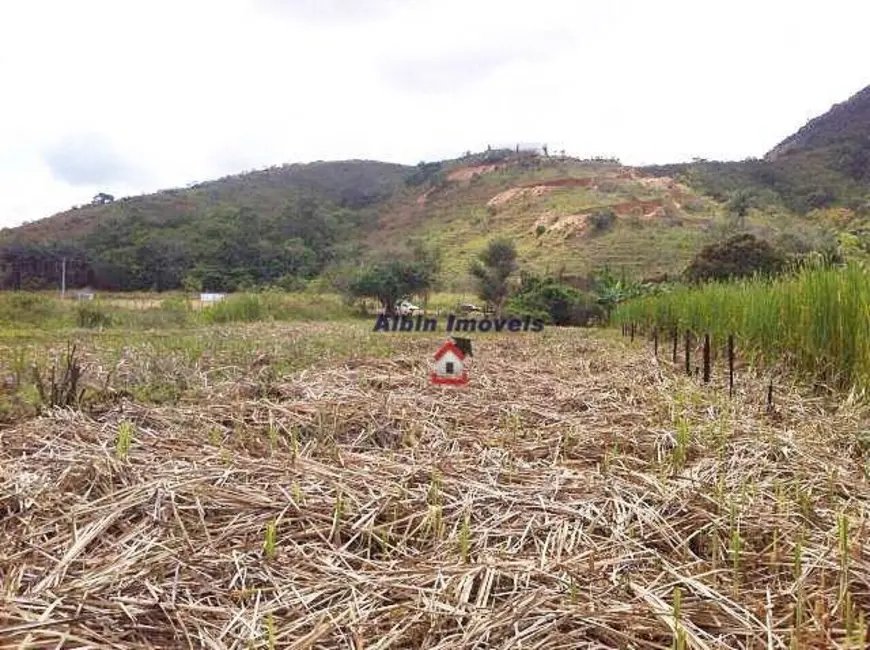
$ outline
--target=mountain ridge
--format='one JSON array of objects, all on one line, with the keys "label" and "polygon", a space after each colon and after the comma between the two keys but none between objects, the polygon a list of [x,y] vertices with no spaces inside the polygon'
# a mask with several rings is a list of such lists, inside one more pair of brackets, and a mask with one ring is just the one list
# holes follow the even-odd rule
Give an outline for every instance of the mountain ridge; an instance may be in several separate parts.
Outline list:
[{"label": "mountain ridge", "polygon": [[[289,288],[355,268],[367,259],[399,254],[420,243],[439,250],[445,258],[444,281],[462,289],[468,262],[495,236],[514,238],[524,267],[551,274],[580,276],[602,267],[619,267],[638,275],[677,274],[703,245],[738,227],[803,251],[847,241],[853,252],[870,252],[870,86],[839,103],[772,148],[764,158],[730,162],[704,161],[658,166],[631,167],[612,159],[580,159],[534,150],[491,149],[442,161],[422,162],[415,166],[368,160],[321,161],[275,166],[99,205],[85,206],[0,232],[0,287],[22,287],[22,273],[36,285],[50,285],[57,280],[49,268],[59,255],[78,258],[87,272],[72,279],[113,288],[177,288],[183,285],[228,290],[252,284],[277,283]],[[735,195],[744,205],[735,218]]]},{"label": "mountain ridge", "polygon": [[842,102],[835,103],[828,111],[811,119],[805,125],[776,145],[764,155],[764,161],[773,162],[781,158],[789,152],[823,144],[820,140],[827,138],[842,137],[848,137],[850,130],[863,129],[870,135],[870,84]]}]

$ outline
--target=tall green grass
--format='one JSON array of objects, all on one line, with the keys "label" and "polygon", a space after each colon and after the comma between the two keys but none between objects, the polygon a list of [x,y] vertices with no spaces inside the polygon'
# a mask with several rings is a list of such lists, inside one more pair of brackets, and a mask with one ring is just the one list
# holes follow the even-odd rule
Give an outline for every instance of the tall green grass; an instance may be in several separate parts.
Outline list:
[{"label": "tall green grass", "polygon": [[194,302],[182,294],[172,294],[156,297],[152,295],[146,298],[151,305],[143,307],[136,304],[137,300],[121,294],[108,298],[102,296],[92,301],[61,300],[55,295],[24,292],[0,292],[0,330],[7,335],[12,332],[50,331],[68,329],[174,330],[205,325],[232,323],[273,321],[329,321],[353,319],[360,315],[337,294],[306,292],[264,291],[256,293],[243,293],[233,294],[216,304],[196,309]]},{"label": "tall green grass", "polygon": [[213,305],[205,307],[199,312],[200,319],[208,324],[239,322],[255,322],[276,320],[281,321],[298,321],[337,320],[349,318],[354,315],[350,307],[342,303],[339,297],[331,294],[288,293],[268,291],[262,293],[234,294]]},{"label": "tall green grass", "polygon": [[54,298],[35,293],[13,292],[0,293],[0,325],[7,326],[38,327],[47,324],[55,325],[62,317],[62,311],[59,306],[59,301]]},{"label": "tall green grass", "polygon": [[694,288],[682,286],[661,295],[644,297],[620,305],[614,313],[612,322],[617,325],[633,322],[666,331],[674,328],[689,329],[699,334],[710,333],[715,345],[723,345],[729,334],[734,334],[743,357],[766,364],[782,364],[841,388],[856,386],[863,389],[870,388],[870,273],[861,265],[851,264],[844,268],[807,268],[793,275],[771,280],[754,279],[731,283],[713,283]]}]

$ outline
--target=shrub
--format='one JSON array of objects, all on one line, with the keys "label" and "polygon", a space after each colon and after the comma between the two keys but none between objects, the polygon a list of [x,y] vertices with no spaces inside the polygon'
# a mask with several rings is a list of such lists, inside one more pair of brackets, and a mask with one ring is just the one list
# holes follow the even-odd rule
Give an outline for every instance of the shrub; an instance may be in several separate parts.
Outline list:
[{"label": "shrub", "polygon": [[259,294],[235,294],[227,297],[215,304],[204,308],[201,313],[203,320],[207,323],[212,324],[238,322],[256,322],[264,319],[266,315],[264,301]]},{"label": "shrub", "polygon": [[778,233],[775,240],[777,247],[789,262],[801,263],[805,260],[818,257],[831,263],[843,263],[843,258],[840,249],[842,240],[848,241],[849,237],[848,233],[840,233],[839,237],[832,231],[820,228],[808,229],[792,229]]},{"label": "shrub", "polygon": [[111,314],[101,306],[90,301],[78,304],[75,309],[77,326],[81,328],[94,328],[109,327],[113,324],[114,320]]},{"label": "shrub", "polygon": [[58,310],[56,300],[36,294],[20,292],[16,292],[0,296],[0,320],[10,323],[43,324],[48,319],[57,316]]},{"label": "shrub", "polygon": [[560,283],[552,278],[541,278],[525,275],[520,291],[510,299],[506,307],[506,312],[513,316],[524,316],[529,315],[535,318],[541,318],[544,322],[559,326],[587,326],[603,318],[603,310],[589,296],[574,288]]},{"label": "shrub", "polygon": [[684,200],[682,204],[683,209],[687,212],[691,214],[700,214],[705,210],[705,206],[704,201],[697,197],[691,197]]},{"label": "shrub", "polygon": [[543,224],[538,224],[537,228],[536,229],[536,236],[540,237],[542,235],[547,231],[547,227]]},{"label": "shrub", "polygon": [[756,274],[775,275],[785,270],[785,258],[767,242],[758,238],[751,234],[745,233],[732,236],[723,241],[707,246],[699,252],[683,273],[689,282],[697,282],[711,280],[723,280],[751,276]]},{"label": "shrub", "polygon": [[299,292],[304,291],[309,282],[306,278],[296,275],[288,274],[279,278],[276,284],[281,290],[289,292]]},{"label": "shrub", "polygon": [[726,210],[731,214],[740,219],[744,218],[755,205],[755,200],[753,195],[745,189],[741,189],[731,193],[728,197],[726,204]]},{"label": "shrub", "polygon": [[646,286],[630,280],[624,277],[618,279],[607,267],[594,273],[592,278],[596,302],[602,310],[602,321],[607,322],[611,312],[616,306],[625,301],[639,296],[648,290]]},{"label": "shrub", "polygon": [[589,222],[593,230],[594,231],[603,232],[609,230],[615,222],[616,216],[615,212],[609,208],[593,212],[589,217]]},{"label": "shrub", "polygon": [[347,296],[355,298],[376,298],[386,314],[393,314],[396,302],[405,296],[426,293],[433,287],[437,270],[437,263],[418,256],[416,260],[391,259],[382,261],[361,269],[347,285]]},{"label": "shrub", "polygon": [[831,190],[819,188],[812,191],[807,195],[805,201],[809,209],[815,209],[827,207],[835,202],[837,197]]},{"label": "shrub", "polygon": [[80,404],[84,395],[84,388],[80,385],[84,369],[76,353],[76,345],[68,343],[66,353],[59,359],[55,360],[55,364],[44,373],[35,365],[32,367],[33,381],[41,405],[48,408],[76,406]]},{"label": "shrub", "polygon": [[420,162],[412,172],[405,177],[405,184],[412,186],[418,186],[429,182],[435,186],[443,182],[444,176],[442,172],[442,163],[438,162]]},{"label": "shrub", "polygon": [[153,328],[166,327],[181,327],[187,325],[190,321],[193,313],[187,301],[181,297],[174,297],[163,300],[159,307],[154,309],[150,309],[138,315],[134,316],[133,320],[136,325]]}]

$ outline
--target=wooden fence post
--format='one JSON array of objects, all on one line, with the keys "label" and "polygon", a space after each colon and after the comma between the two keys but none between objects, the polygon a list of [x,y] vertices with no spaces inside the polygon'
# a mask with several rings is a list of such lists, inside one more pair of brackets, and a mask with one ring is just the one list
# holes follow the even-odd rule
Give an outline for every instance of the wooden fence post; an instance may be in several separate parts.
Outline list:
[{"label": "wooden fence post", "polygon": [[729,334],[728,339],[728,352],[729,374],[729,397],[733,397],[734,379],[734,338],[733,334]]},{"label": "wooden fence post", "polygon": [[685,335],[685,364],[686,374],[691,377],[690,351],[690,341],[691,333],[689,329],[687,329]]},{"label": "wooden fence post", "polygon": [[678,341],[679,339],[678,330],[675,326],[673,332],[673,358],[672,360],[675,365],[677,363]]},{"label": "wooden fence post", "polygon": [[710,338],[709,333],[706,333],[704,338],[703,359],[704,379],[704,383],[709,383],[710,379]]},{"label": "wooden fence post", "polygon": [[658,358],[658,328],[656,327],[653,331],[654,350],[654,354],[655,358]]},{"label": "wooden fence post", "polygon": [[630,328],[630,340],[633,344],[634,341],[635,333],[635,324],[636,323],[632,322]]}]

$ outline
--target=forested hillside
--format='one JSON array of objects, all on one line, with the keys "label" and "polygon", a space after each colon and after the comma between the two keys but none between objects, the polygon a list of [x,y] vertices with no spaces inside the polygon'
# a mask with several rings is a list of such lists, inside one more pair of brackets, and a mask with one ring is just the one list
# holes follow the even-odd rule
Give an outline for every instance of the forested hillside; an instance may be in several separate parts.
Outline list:
[{"label": "forested hillside", "polygon": [[6,288],[35,288],[59,286],[63,258],[67,259],[68,285],[124,290],[173,289],[188,285],[228,291],[257,284],[283,282],[289,286],[315,276],[327,263],[353,251],[351,240],[376,223],[377,213],[374,206],[393,194],[413,168],[367,160],[285,166],[229,177],[187,188],[122,199],[106,205],[88,205],[1,233],[0,283]]},{"label": "forested hillside", "polygon": [[752,191],[760,204],[779,206],[799,214],[836,206],[845,207],[860,217],[870,216],[870,105],[870,86],[843,102],[835,105],[826,113],[811,120],[794,134],[777,145],[762,159],[751,159],[738,162],[721,162],[699,161],[677,165],[654,166],[645,169],[651,173],[675,175],[712,196],[725,200],[730,193],[740,190]]},{"label": "forested hillside", "polygon": [[870,89],[866,89],[812,121],[761,159],[727,162],[697,160],[684,164],[629,168],[613,160],[580,160],[544,151],[494,150],[410,166],[367,161],[322,162],[278,167],[228,177],[190,187],[81,207],[24,226],[0,231],[0,288],[57,288],[63,259],[67,259],[68,285],[118,290],[163,290],[180,288],[230,291],[255,285],[277,285],[291,290],[329,271],[331,278],[379,257],[399,255],[421,244],[441,255],[443,287],[464,288],[468,264],[493,236],[514,240],[523,266],[551,275],[580,278],[608,266],[639,278],[679,273],[702,247],[737,231],[753,232],[788,252],[841,249],[852,255],[870,254]]}]

